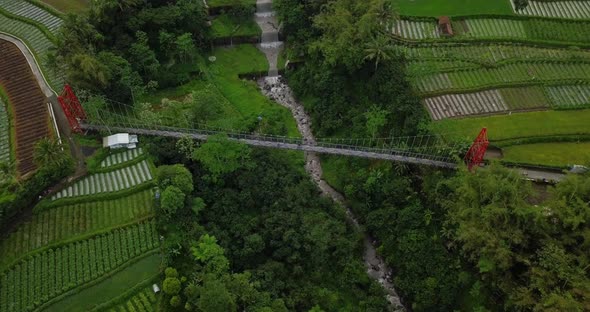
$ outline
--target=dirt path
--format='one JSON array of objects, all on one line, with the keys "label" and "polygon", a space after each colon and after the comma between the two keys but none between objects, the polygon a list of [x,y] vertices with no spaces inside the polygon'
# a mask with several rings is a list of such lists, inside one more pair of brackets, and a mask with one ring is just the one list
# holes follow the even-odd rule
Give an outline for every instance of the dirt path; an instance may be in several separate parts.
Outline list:
[{"label": "dirt path", "polygon": [[[258,80],[262,93],[274,101],[291,110],[292,114],[296,121],[298,128],[306,143],[315,144],[316,141],[311,130],[311,120],[300,103],[296,101],[289,87],[281,77],[266,77]],[[403,306],[392,282],[392,271],[378,254],[371,238],[365,234],[363,239],[364,247],[364,253],[363,257],[367,270],[367,274],[378,282],[383,287],[387,294],[387,299],[391,306],[391,311],[406,311]],[[317,154],[306,152],[305,157],[306,163],[305,167],[306,171],[311,177],[313,181],[320,189],[323,194],[330,197],[336,202],[346,208],[347,216],[353,225],[359,230],[361,230],[358,222],[352,211],[347,207],[344,197],[329,185],[326,181],[321,178],[323,174],[320,160]]]}]

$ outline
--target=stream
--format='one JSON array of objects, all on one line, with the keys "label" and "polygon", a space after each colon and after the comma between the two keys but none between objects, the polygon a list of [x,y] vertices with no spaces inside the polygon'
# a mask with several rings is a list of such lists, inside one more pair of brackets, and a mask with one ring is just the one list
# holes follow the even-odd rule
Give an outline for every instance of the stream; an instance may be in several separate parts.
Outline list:
[{"label": "stream", "polygon": [[[311,120],[305,111],[303,105],[296,100],[291,90],[284,79],[278,75],[277,64],[278,55],[283,47],[283,43],[279,41],[279,25],[272,8],[272,0],[257,0],[257,8],[255,19],[262,30],[261,43],[257,46],[266,56],[269,62],[269,69],[268,76],[261,78],[257,81],[262,93],[269,98],[290,110],[295,120],[299,131],[305,143],[315,145],[316,141],[311,128]],[[369,276],[378,282],[386,292],[386,299],[390,303],[390,311],[406,311],[398,295],[392,282],[392,271],[377,253],[371,237],[364,233],[363,243],[364,247],[363,259]],[[345,202],[344,196],[334,189],[322,178],[323,174],[319,156],[315,153],[305,151],[305,169],[313,181],[319,188],[324,196],[328,196],[336,202],[346,208],[347,217],[357,230],[361,231],[358,221]]]}]

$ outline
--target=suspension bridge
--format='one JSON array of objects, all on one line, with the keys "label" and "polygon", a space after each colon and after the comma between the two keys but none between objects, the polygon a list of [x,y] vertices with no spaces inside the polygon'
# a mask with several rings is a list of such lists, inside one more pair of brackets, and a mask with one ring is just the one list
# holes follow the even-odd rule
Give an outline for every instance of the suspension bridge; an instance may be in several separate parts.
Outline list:
[{"label": "suspension bridge", "polygon": [[470,168],[481,164],[489,142],[484,128],[471,145],[461,142],[449,142],[439,135],[427,135],[383,138],[321,138],[313,140],[307,140],[303,138],[272,135],[253,132],[242,132],[215,128],[191,122],[190,118],[183,114],[168,118],[150,113],[145,116],[145,111],[124,103],[109,102],[109,108],[89,106],[84,109],[70,87],[66,86],[59,99],[61,105],[68,118],[71,128],[75,131],[97,131],[111,133],[123,132],[144,135],[179,138],[188,137],[198,140],[206,140],[213,135],[222,135],[232,140],[238,141],[252,146],[304,151],[309,152],[387,160],[405,163],[430,166],[453,169],[457,167],[460,159],[464,159]]}]

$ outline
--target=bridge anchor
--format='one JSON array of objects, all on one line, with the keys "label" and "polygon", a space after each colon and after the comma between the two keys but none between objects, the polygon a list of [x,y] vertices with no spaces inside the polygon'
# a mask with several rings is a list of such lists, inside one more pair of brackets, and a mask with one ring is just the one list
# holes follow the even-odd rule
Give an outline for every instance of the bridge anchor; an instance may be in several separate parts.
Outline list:
[{"label": "bridge anchor", "polygon": [[487,135],[487,128],[482,128],[482,129],[477,137],[466,154],[464,159],[467,165],[469,170],[471,170],[475,167],[481,165],[483,162],[484,156],[486,152],[489,145],[489,141]]},{"label": "bridge anchor", "polygon": [[72,131],[80,134],[82,130],[80,125],[80,121],[86,119],[86,115],[77,96],[74,93],[71,87],[67,84],[66,84],[60,96],[58,96],[58,100],[67,118],[70,125]]}]

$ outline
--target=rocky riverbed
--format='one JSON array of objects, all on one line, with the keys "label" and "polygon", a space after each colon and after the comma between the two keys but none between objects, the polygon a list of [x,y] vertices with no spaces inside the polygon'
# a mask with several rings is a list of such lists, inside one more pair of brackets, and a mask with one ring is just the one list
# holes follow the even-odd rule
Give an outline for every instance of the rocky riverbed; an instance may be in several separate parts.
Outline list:
[{"label": "rocky riverbed", "polygon": [[[263,94],[272,100],[289,109],[296,121],[298,129],[306,143],[311,144],[316,144],[316,141],[311,130],[311,120],[304,110],[303,105],[296,100],[291,90],[281,76],[274,77],[265,77],[258,80],[258,84]],[[365,234],[364,241],[364,261],[367,268],[367,274],[380,283],[386,291],[387,295],[387,299],[391,306],[391,311],[406,311],[403,306],[392,282],[392,270],[388,267],[383,259],[377,254],[374,242],[369,236]],[[320,160],[318,155],[314,153],[306,152],[305,157],[306,163],[305,167],[306,171],[325,196],[329,196],[335,201],[347,209],[347,216],[357,229],[360,228],[357,220],[351,210],[346,206],[344,197],[329,185],[326,181],[322,179],[322,169]]]}]

